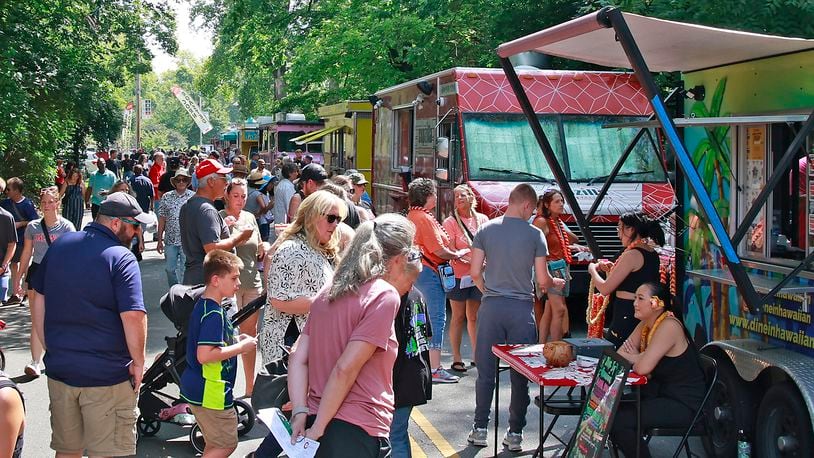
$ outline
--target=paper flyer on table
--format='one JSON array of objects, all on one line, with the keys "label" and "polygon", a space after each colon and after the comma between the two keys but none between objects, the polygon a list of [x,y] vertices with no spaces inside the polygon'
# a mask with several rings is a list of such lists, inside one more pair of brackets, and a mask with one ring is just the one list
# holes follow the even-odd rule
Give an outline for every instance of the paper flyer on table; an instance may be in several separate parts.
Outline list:
[{"label": "paper flyer on table", "polygon": [[288,421],[279,409],[275,408],[269,408],[258,411],[257,415],[260,419],[269,429],[286,455],[290,458],[313,458],[320,445],[319,442],[301,436],[295,444],[291,445],[291,428]]}]

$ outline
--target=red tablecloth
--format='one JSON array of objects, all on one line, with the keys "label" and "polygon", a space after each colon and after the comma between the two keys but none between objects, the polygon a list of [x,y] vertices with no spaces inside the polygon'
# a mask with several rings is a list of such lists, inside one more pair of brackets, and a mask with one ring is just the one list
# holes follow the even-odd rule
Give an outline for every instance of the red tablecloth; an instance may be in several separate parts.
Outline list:
[{"label": "red tablecloth", "polygon": [[[574,360],[565,368],[556,368],[545,365],[545,359],[543,355],[543,345],[513,344],[507,345],[494,345],[491,352],[502,361],[537,385],[552,386],[587,386],[591,384],[596,367],[595,364],[588,367],[578,367]],[[627,381],[627,385],[642,385],[647,383],[647,378],[631,371]]]}]

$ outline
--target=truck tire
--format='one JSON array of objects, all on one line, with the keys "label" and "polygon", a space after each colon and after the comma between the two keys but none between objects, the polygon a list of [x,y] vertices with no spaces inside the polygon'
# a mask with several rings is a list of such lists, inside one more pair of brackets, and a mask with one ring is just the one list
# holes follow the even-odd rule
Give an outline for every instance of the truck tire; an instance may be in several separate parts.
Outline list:
[{"label": "truck tire", "polygon": [[718,378],[707,404],[707,410],[709,414],[705,416],[708,435],[703,438],[703,445],[708,456],[716,458],[730,458],[737,455],[737,449],[738,431],[742,429],[749,435],[754,429],[754,413],[757,406],[757,397],[751,386],[741,379],[731,362],[724,358],[715,358],[718,362]]},{"label": "truck tire", "polygon": [[806,404],[799,392],[798,388],[791,382],[785,382],[769,388],[759,407],[755,440],[755,451],[754,456],[770,458],[777,457],[811,457],[814,452],[812,434],[812,426]]}]

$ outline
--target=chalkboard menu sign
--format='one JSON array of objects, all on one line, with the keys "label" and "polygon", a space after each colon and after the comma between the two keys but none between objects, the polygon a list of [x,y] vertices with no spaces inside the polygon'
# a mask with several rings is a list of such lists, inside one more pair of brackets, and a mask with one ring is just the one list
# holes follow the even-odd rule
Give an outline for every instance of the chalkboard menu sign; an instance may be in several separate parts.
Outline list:
[{"label": "chalkboard menu sign", "polygon": [[568,458],[588,458],[601,456],[616,411],[620,400],[631,365],[614,351],[606,350],[599,361],[577,429],[567,454]]}]

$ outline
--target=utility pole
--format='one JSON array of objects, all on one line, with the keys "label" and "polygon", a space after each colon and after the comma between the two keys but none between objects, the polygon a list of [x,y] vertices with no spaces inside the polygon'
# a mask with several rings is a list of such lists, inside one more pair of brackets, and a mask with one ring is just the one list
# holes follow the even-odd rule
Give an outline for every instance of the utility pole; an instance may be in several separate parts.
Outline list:
[{"label": "utility pole", "polygon": [[136,72],[135,89],[136,128],[135,137],[135,147],[137,152],[140,150],[141,132],[141,84],[140,74]]}]

